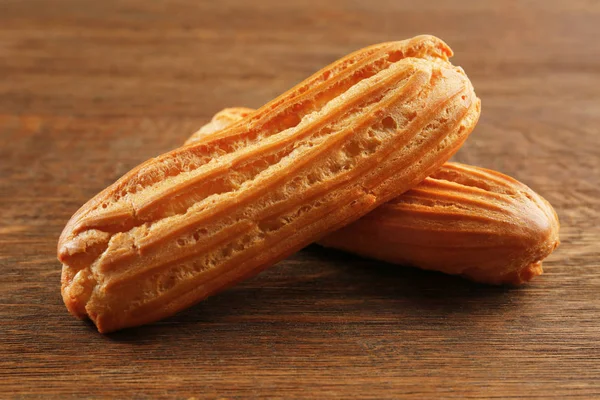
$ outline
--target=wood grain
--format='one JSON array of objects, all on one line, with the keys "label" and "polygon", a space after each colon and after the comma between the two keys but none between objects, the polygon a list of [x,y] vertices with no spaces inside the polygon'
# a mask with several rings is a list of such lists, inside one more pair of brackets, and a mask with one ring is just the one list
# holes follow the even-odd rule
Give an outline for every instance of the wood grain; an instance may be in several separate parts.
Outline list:
[{"label": "wood grain", "polygon": [[[198,397],[547,398],[600,397],[600,134],[600,43],[597,39],[600,3],[593,1],[441,1],[437,2],[355,1],[148,1],[4,0],[0,4],[0,314],[0,397]],[[60,299],[60,266],[55,257],[57,236],[72,213],[85,201],[141,161],[175,147],[223,107],[238,105],[257,107],[335,59],[368,44],[410,37],[427,32],[445,39],[457,54],[453,62],[465,68],[483,102],[481,121],[456,160],[506,172],[530,186],[553,204],[561,219],[561,246],[545,264],[545,274],[520,289],[480,286],[453,277],[383,264],[311,246],[257,277],[164,322],[105,336],[69,315]]]}]

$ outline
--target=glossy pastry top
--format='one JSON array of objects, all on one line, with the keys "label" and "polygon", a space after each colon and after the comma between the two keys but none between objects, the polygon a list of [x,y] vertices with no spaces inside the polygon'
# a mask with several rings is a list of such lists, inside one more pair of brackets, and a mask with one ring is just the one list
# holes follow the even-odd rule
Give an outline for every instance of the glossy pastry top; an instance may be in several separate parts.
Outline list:
[{"label": "glossy pastry top", "polygon": [[358,221],[330,235],[321,242],[325,246],[338,248],[391,262],[406,264],[453,274],[459,274],[479,282],[498,284],[502,283],[521,284],[542,273],[541,263],[559,244],[559,224],[557,215],[549,203],[527,186],[516,180],[498,172],[457,163],[447,163],[416,187],[384,204]]},{"label": "glossy pastry top", "polygon": [[405,41],[372,46],[336,62],[231,127],[141,164],[88,202],[70,220],[59,239],[58,256],[63,265],[63,298],[70,311],[79,316],[88,315],[103,332],[139,324],[170,315],[229,285],[254,274],[323,235],[360,217],[381,203],[410,188],[439,167],[458,149],[478,121],[480,104],[464,71],[448,63],[449,49],[441,40],[427,36]]}]

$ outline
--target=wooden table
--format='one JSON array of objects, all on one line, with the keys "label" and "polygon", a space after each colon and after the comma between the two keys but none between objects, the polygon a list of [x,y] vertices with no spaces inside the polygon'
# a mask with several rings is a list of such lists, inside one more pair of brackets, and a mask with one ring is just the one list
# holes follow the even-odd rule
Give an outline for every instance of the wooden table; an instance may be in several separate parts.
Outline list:
[{"label": "wooden table", "polygon": [[[0,397],[217,397],[530,398],[600,397],[600,18],[600,3],[596,1],[282,1],[158,1],[3,0],[0,6]],[[68,218],[85,201],[138,163],[175,147],[219,109],[235,105],[257,107],[342,55],[369,44],[431,32],[447,41],[457,53],[453,62],[465,68],[484,104],[478,128],[456,158],[461,161],[497,169],[518,178],[549,199],[561,218],[562,247],[545,262],[545,274],[523,288],[484,287],[453,277],[369,261],[311,246],[258,276],[166,321],[105,336],[67,313],[59,294],[60,266],[55,257],[56,240]]]}]

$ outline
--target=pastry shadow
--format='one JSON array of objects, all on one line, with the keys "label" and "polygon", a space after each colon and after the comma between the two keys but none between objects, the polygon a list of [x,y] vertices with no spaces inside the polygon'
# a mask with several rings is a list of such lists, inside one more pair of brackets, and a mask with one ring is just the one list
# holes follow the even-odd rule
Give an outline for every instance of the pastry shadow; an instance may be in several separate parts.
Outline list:
[{"label": "pastry shadow", "polygon": [[348,283],[351,296],[368,299],[380,299],[391,307],[395,305],[409,306],[424,310],[434,310],[439,313],[469,313],[485,306],[490,311],[503,308],[505,299],[515,300],[523,288],[507,285],[491,285],[474,282],[457,275],[451,275],[435,271],[424,270],[413,267],[398,265],[361,257],[337,250],[313,245],[304,250],[307,255],[318,259],[327,260],[327,264],[339,271],[340,278]]},{"label": "pastry shadow", "polygon": [[255,277],[205,300],[194,306],[162,321],[149,325],[126,329],[106,336],[112,340],[143,344],[155,336],[176,340],[181,335],[209,335],[222,330],[232,339],[236,336],[235,331],[244,329],[277,330],[277,326],[294,326],[300,324],[356,323],[374,321],[402,324],[431,318],[440,319],[463,317],[471,322],[479,315],[488,316],[492,313],[504,313],[517,307],[522,294],[522,288],[509,286],[493,286],[476,283],[457,276],[395,265],[351,255],[343,252],[311,245],[275,266]]}]

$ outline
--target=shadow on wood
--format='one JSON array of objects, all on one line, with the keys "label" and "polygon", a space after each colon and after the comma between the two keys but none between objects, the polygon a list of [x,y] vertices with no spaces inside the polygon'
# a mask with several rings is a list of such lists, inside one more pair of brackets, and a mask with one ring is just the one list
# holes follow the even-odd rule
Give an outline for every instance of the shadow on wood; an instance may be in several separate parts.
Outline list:
[{"label": "shadow on wood", "polygon": [[525,288],[488,286],[471,282],[459,277],[379,262],[312,245],[256,277],[204,301],[168,319],[146,326],[128,329],[108,335],[111,340],[142,343],[151,342],[157,334],[161,340],[176,340],[182,334],[189,335],[191,330],[199,339],[206,330],[219,329],[220,325],[237,323],[240,330],[251,329],[250,325],[259,324],[261,333],[267,335],[273,326],[279,324],[301,324],[323,325],[340,324],[401,323],[405,319],[407,326],[414,326],[414,322],[419,318],[424,329],[433,324],[444,324],[444,319],[460,316],[469,324],[476,323],[477,318],[505,312],[518,306],[519,293]]}]

